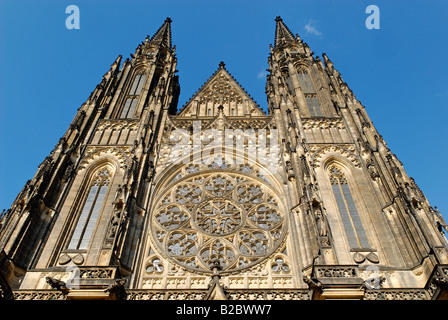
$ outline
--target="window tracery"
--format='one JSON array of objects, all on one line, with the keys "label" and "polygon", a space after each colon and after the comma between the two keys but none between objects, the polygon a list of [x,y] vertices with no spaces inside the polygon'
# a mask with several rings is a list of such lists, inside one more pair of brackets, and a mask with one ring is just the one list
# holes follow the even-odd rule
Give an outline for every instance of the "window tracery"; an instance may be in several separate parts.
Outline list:
[{"label": "window tracery", "polygon": [[316,91],[312,83],[309,75],[307,71],[302,69],[298,73],[299,79],[303,93],[304,93],[307,104],[310,114],[310,116],[322,116],[321,108],[318,100]]},{"label": "window tracery", "polygon": [[160,197],[153,213],[152,234],[152,241],[162,254],[177,265],[203,273],[211,273],[213,264],[219,262],[223,272],[231,272],[251,267],[267,258],[278,249],[285,236],[286,230],[286,223],[280,200],[274,192],[263,182],[253,177],[230,171],[220,172],[199,172],[192,167],[188,167],[190,174],[176,180],[175,184],[167,187]]},{"label": "window tracery", "polygon": [[272,271],[276,274],[286,274],[290,273],[290,268],[285,258],[281,257],[276,257],[271,267]]},{"label": "window tracery", "polygon": [[152,274],[160,274],[164,271],[164,267],[163,264],[160,259],[156,257],[156,258],[151,259],[146,268],[146,272]]},{"label": "window tracery", "polygon": [[346,233],[351,248],[370,248],[369,243],[364,229],[361,222],[358,211],[345,175],[339,167],[333,165],[329,169],[329,175],[334,197],[335,197],[340,214]]},{"label": "window tracery", "polygon": [[131,88],[129,92],[124,106],[120,114],[120,118],[125,119],[134,117],[138,100],[144,85],[146,81],[146,74],[144,74],[144,71],[140,71],[135,77]]},{"label": "window tracery", "polygon": [[87,249],[89,243],[103,204],[111,178],[111,172],[108,167],[103,167],[97,171],[92,181],[85,201],[69,244],[67,249],[79,249],[83,250]]}]

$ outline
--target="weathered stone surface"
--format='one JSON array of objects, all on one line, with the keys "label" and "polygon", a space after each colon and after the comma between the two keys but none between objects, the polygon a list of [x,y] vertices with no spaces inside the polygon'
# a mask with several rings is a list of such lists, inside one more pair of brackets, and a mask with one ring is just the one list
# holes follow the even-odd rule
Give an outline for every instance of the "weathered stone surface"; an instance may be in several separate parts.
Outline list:
[{"label": "weathered stone surface", "polygon": [[222,64],[182,108],[178,108],[179,80],[176,74],[177,59],[171,39],[171,20],[167,19],[152,38],[147,38],[125,62],[119,55],[85,103],[80,108],[68,130],[4,214],[0,224],[0,299],[127,299],[132,300],[213,299],[276,300],[345,299],[447,299],[448,254],[444,232],[446,225],[440,213],[435,210],[374,127],[365,110],[327,56],[316,57],[306,43],[288,29],[282,19],[277,17],[274,44],[271,48],[266,86],[268,108],[264,112]]}]

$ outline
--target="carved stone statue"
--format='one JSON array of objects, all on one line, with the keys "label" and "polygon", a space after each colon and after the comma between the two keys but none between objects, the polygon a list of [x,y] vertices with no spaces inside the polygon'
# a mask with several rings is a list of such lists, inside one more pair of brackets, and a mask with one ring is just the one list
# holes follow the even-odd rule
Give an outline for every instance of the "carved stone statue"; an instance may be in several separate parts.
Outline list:
[{"label": "carved stone statue", "polygon": [[327,226],[322,214],[322,210],[320,206],[316,208],[314,212],[315,214],[317,230],[320,237],[326,237],[328,234]]}]

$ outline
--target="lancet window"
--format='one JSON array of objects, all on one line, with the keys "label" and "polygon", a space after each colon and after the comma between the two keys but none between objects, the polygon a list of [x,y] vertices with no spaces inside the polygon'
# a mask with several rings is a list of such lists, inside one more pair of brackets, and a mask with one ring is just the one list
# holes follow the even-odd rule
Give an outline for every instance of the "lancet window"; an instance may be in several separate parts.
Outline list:
[{"label": "lancet window", "polygon": [[339,211],[351,249],[360,248],[370,248],[369,243],[364,229],[362,225],[358,211],[356,206],[346,177],[342,171],[337,166],[332,166],[329,171],[330,180],[334,196],[336,200]]},{"label": "lancet window", "polygon": [[304,70],[300,70],[298,73],[299,78],[302,90],[305,96],[305,97],[310,115],[311,116],[322,116],[322,111],[321,113],[320,105],[317,98],[316,92],[309,76],[308,72]]},{"label": "lancet window", "polygon": [[137,74],[134,79],[132,86],[129,92],[123,108],[121,112],[120,118],[130,118],[134,117],[137,104],[140,95],[143,87],[146,81],[146,74]]},{"label": "lancet window", "polygon": [[111,175],[109,168],[104,167],[96,171],[92,180],[85,200],[79,215],[77,223],[68,246],[68,249],[79,250],[85,250],[87,249],[104,202],[106,196],[109,183],[110,183]]}]

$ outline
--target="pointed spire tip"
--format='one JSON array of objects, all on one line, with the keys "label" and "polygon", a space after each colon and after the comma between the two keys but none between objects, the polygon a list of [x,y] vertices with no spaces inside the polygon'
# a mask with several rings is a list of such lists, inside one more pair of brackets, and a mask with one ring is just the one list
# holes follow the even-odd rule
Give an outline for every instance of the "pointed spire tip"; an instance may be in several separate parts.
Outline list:
[{"label": "pointed spire tip", "polygon": [[276,20],[277,24],[276,23],[275,37],[274,42],[276,47],[280,44],[282,44],[289,41],[295,41],[297,40],[294,36],[293,34],[285,24],[280,16],[277,16],[275,20]]},{"label": "pointed spire tip", "polygon": [[170,48],[172,47],[171,40],[171,27],[170,22],[172,21],[171,18],[167,17],[164,23],[150,39],[149,37],[149,42],[159,46],[162,45],[168,47],[166,48]]}]

